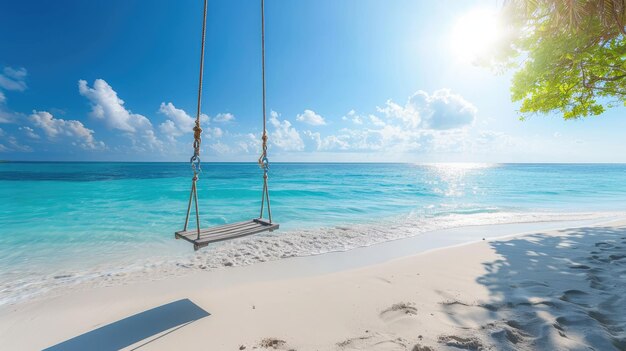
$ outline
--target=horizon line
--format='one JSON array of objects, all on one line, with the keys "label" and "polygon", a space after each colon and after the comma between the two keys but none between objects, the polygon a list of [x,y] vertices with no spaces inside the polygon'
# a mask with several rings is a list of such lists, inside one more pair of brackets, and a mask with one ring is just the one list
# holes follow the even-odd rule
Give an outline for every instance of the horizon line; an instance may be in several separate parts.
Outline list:
[{"label": "horizon line", "polygon": [[[584,164],[607,165],[626,165],[626,162],[540,162],[483,162],[461,161],[427,162],[388,162],[346,161],[342,162],[330,161],[274,161],[273,164],[411,164],[418,165],[441,164],[559,164],[563,165],[567,164],[576,165]],[[181,164],[190,163],[187,161],[100,161],[96,160],[92,161],[86,161],[82,160],[78,161],[48,160],[0,160],[0,164],[3,163],[183,163]],[[257,164],[257,161],[205,161],[204,164]]]}]

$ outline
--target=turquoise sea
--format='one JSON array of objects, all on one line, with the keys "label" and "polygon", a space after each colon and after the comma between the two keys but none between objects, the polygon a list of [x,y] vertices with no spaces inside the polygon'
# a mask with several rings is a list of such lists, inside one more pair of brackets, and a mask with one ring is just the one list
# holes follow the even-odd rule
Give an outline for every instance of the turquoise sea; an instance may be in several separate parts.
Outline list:
[{"label": "turquoise sea", "polygon": [[[270,170],[270,188],[273,219],[281,224],[280,231],[215,245],[195,253],[188,243],[174,239],[173,232],[182,228],[191,182],[191,170],[187,163],[4,163],[0,164],[0,305],[27,298],[56,287],[89,282],[108,285],[129,275],[157,276],[161,274],[177,274],[188,269],[207,269],[348,249],[419,234],[426,231],[468,225],[563,220],[599,217],[626,211],[626,165],[610,164],[321,164],[274,163]],[[205,163],[198,186],[203,227],[258,217],[261,194],[262,171],[253,163]]]}]

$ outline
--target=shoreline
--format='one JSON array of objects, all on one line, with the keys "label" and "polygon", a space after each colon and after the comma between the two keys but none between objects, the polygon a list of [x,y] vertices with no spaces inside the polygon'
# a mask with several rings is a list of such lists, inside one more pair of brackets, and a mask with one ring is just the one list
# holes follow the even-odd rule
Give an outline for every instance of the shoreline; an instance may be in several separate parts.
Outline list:
[{"label": "shoreline", "polygon": [[[401,257],[413,255],[432,250],[479,241],[484,238],[492,239],[534,230],[546,230],[604,222],[626,216],[624,212],[578,212],[572,213],[550,212],[510,212],[482,213],[470,214],[451,214],[442,218],[409,220],[392,217],[378,223],[354,224],[299,230],[287,230],[275,235],[260,235],[219,244],[193,253],[185,242],[178,241],[167,244],[174,255],[149,257],[142,252],[135,261],[131,256],[120,262],[100,263],[81,271],[58,269],[23,281],[13,280],[4,286],[0,306],[17,304],[31,300],[35,301],[55,296],[61,293],[163,279],[197,273],[285,260],[291,260],[297,267],[290,276],[300,276],[304,272],[310,275],[357,268]],[[300,261],[296,259],[328,254],[320,264],[307,265],[308,260]],[[20,276],[17,272],[8,271],[16,278]]]},{"label": "shoreline", "polygon": [[[623,227],[626,221],[622,219],[598,223],[588,223],[565,230],[563,225],[544,230],[534,229],[511,233],[511,225],[504,225],[457,228],[451,230],[469,237],[482,233],[488,240],[422,250],[416,253],[409,241],[430,240],[425,234],[352,250],[305,257],[296,257],[246,266],[227,268],[146,282],[129,282],[125,285],[71,291],[64,295],[11,305],[0,306],[0,341],[8,344],[1,349],[39,349],[51,346],[135,314],[176,301],[188,299],[198,308],[211,314],[177,330],[165,330],[149,337],[153,339],[166,332],[171,333],[146,345],[147,349],[168,349],[184,343],[186,349],[206,348],[208,344],[192,335],[208,328],[216,340],[208,341],[211,349],[236,349],[239,345],[260,346],[264,338],[278,338],[276,343],[299,350],[318,349],[358,349],[369,341],[386,339],[389,333],[404,339],[400,344],[418,343],[437,349],[443,345],[438,338],[454,329],[453,335],[465,340],[467,336],[458,336],[457,326],[445,309],[454,309],[453,316],[478,313],[481,323],[488,319],[484,311],[476,311],[476,301],[490,301],[489,290],[477,281],[485,275],[485,260],[496,262],[498,255],[493,252],[494,245],[540,236],[548,238],[576,238],[568,232],[587,227],[592,233],[601,229]],[[303,329],[313,328],[313,322],[336,327],[338,332],[315,332],[319,340],[313,340]],[[421,314],[426,309],[441,325],[435,330],[429,330],[422,319],[410,317]],[[237,322],[246,325],[240,333],[214,333],[229,326],[236,328]],[[420,329],[422,337],[409,340],[403,329]],[[42,331],[37,341],[26,338],[30,330]],[[354,317],[367,311],[372,306],[374,315]],[[530,332],[513,332],[521,340]],[[333,315],[331,322],[318,314],[326,310],[326,318]],[[404,349],[386,341],[390,349]],[[397,252],[404,247],[408,255]],[[376,331],[365,335],[363,330]],[[316,317],[310,321],[303,316]],[[383,302],[389,305],[386,313]],[[448,238],[456,235],[439,235]],[[404,280],[395,284],[396,279]]]}]

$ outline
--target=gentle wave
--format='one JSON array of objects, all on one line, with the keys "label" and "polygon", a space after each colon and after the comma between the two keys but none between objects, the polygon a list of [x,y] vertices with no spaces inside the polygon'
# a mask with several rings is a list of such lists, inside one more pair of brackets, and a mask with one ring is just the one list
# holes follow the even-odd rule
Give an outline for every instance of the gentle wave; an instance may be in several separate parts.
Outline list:
[{"label": "gentle wave", "polygon": [[240,266],[292,257],[299,257],[354,249],[388,241],[412,237],[426,232],[467,226],[564,221],[597,220],[613,218],[626,215],[620,212],[563,213],[551,212],[499,212],[497,208],[483,208],[481,209],[459,209],[443,214],[434,214],[427,216],[417,214],[388,218],[375,223],[361,224],[349,224],[323,228],[295,230],[260,235],[213,245],[196,253],[177,257],[150,257],[136,260],[133,264],[110,263],[91,266],[85,270],[64,271],[42,276],[35,271],[9,271],[4,275],[0,295],[0,305],[14,303],[35,298],[44,294],[53,294],[73,288],[93,286],[110,286],[132,281],[159,279],[187,274],[196,270],[208,270],[234,266]]}]

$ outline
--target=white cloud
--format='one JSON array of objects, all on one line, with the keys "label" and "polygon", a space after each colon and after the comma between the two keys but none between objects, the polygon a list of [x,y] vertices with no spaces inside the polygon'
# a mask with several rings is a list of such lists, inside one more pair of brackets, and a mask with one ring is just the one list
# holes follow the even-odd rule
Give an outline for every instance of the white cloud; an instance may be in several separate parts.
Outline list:
[{"label": "white cloud", "polygon": [[31,128],[26,126],[22,127],[17,128],[22,131],[29,137],[33,139],[40,139],[40,136],[34,132],[35,131]]},{"label": "white cloud", "polygon": [[415,108],[410,102],[403,107],[388,99],[384,107],[377,107],[377,111],[384,114],[388,120],[393,119],[398,119],[402,121],[407,126],[411,128],[416,128],[420,125],[421,117],[419,113]]},{"label": "white cloud", "polygon": [[0,123],[14,123],[17,119],[17,114],[7,109],[5,105],[7,99],[4,91],[22,91],[26,90],[27,86],[25,82],[27,72],[25,68],[14,69],[10,67],[4,67],[0,76]]},{"label": "white cloud", "polygon": [[222,129],[218,127],[216,127],[211,129],[212,136],[215,138],[220,138],[222,137],[224,133]]},{"label": "white cloud", "polygon": [[353,150],[358,151],[374,151],[379,150],[383,147],[381,137],[380,130],[364,129],[351,129],[343,128],[340,132],[347,137]]},{"label": "white cloud", "polygon": [[215,122],[225,123],[226,122],[230,122],[234,120],[235,118],[235,116],[233,114],[229,113],[219,113],[214,119]]},{"label": "white cloud", "polygon": [[428,147],[425,151],[431,152],[452,153],[460,153],[468,151],[472,143],[472,136],[467,129],[448,129],[446,130],[427,130],[425,132],[428,137]]},{"label": "white cloud", "polygon": [[490,130],[486,130],[484,131],[480,131],[477,136],[475,140],[478,144],[484,145],[489,144],[487,145],[492,145],[496,143],[500,144],[503,146],[511,144],[511,137],[504,133]]},{"label": "white cloud", "polygon": [[104,143],[100,141],[96,141],[93,136],[93,130],[87,129],[80,121],[74,120],[66,120],[54,118],[53,115],[45,111],[34,111],[29,118],[32,123],[39,128],[42,129],[48,138],[57,140],[66,137],[72,138],[72,142],[78,141],[78,145],[86,149],[100,149],[104,148]]},{"label": "white cloud", "polygon": [[301,114],[297,114],[296,120],[310,125],[316,126],[325,125],[326,123],[323,117],[311,110],[307,109]]},{"label": "white cloud", "polygon": [[421,90],[412,95],[404,106],[399,105],[391,100],[387,100],[385,107],[377,107],[377,110],[382,113],[389,119],[398,119],[402,121],[406,127],[416,129],[431,129],[442,130],[462,128],[473,124],[477,111],[476,107],[461,96],[453,93],[448,89],[440,89],[429,95],[429,94]]},{"label": "white cloud", "polygon": [[[224,155],[233,155],[240,156],[244,154],[255,154],[261,151],[261,142],[259,137],[253,133],[239,134],[228,134],[222,131],[218,128],[212,128],[211,131],[215,138],[213,142],[207,144],[209,149],[215,154]],[[222,135],[228,137],[227,140],[222,139],[218,139],[216,134],[220,133],[225,133]],[[254,160],[259,156],[254,156],[248,160]]]},{"label": "white cloud", "polygon": [[186,133],[192,133],[195,125],[195,120],[184,111],[184,110],[176,108],[171,102],[166,103],[162,102],[159,109],[159,113],[163,114],[171,119],[169,119],[159,125],[160,130],[170,142],[175,142],[176,138]]},{"label": "white cloud", "polygon": [[[184,134],[193,133],[193,129],[195,125],[195,118],[192,117],[183,110],[175,107],[171,102],[161,104],[158,112],[169,118],[169,119],[159,125],[159,129],[166,137],[171,142],[175,142],[178,137]],[[217,127],[213,128],[207,127],[211,118],[205,114],[201,114],[201,123],[203,126],[203,136],[207,136],[214,138],[221,138],[224,134],[223,130]]]},{"label": "white cloud", "polygon": [[252,133],[248,133],[244,135],[239,135],[239,139],[236,143],[242,153],[253,153],[260,152],[261,146],[261,141],[259,137]]},{"label": "white cloud", "polygon": [[172,142],[174,142],[178,136],[182,135],[183,133],[176,125],[172,120],[166,120],[166,121],[160,124],[159,127],[160,131]]},{"label": "white cloud", "polygon": [[375,126],[379,127],[383,127],[387,124],[375,115],[369,115],[370,122]]},{"label": "white cloud", "polygon": [[444,153],[483,152],[487,150],[500,149],[506,147],[515,146],[512,138],[504,133],[492,131],[481,131],[477,133],[466,128],[442,130],[426,129],[409,129],[402,126],[388,124],[384,127],[379,129],[341,129],[340,139],[350,144],[350,150],[357,151],[395,154],[432,153]]},{"label": "white cloud", "polygon": [[337,135],[322,136],[318,133],[307,131],[303,133],[316,143],[317,150],[330,151],[348,151],[398,154],[405,154],[431,152],[455,153],[465,151],[471,144],[470,135],[466,129],[439,130],[427,129],[412,129],[399,125],[386,124],[383,128],[362,128],[354,129],[342,128]]},{"label": "white cloud", "polygon": [[361,125],[363,124],[363,120],[362,117],[357,114],[355,110],[350,110],[347,114],[342,117],[342,120],[346,120],[345,121],[349,120],[353,122],[354,124]]},{"label": "white cloud", "polygon": [[169,118],[168,122],[173,122],[171,123],[181,134],[184,132],[192,132],[195,124],[195,119],[188,115],[184,110],[176,108],[171,102],[166,103],[162,102],[158,111]]},{"label": "white cloud", "polygon": [[289,151],[300,151],[304,149],[304,143],[299,133],[291,124],[288,120],[281,121],[278,119],[279,115],[276,111],[271,111],[270,116],[270,123],[274,128],[274,132],[271,133],[271,143],[284,150]]},{"label": "white cloud", "polygon": [[[351,109],[342,118],[346,127],[325,135],[312,127],[306,128],[311,130],[299,131],[289,120],[283,119],[276,111],[271,111],[268,127],[272,149],[290,152],[305,151],[365,153],[375,155],[398,155],[398,159],[416,157],[438,157],[439,153],[477,154],[490,152],[493,148],[503,148],[512,143],[510,136],[494,131],[482,131],[474,123],[477,112],[476,107],[461,96],[443,88],[430,94],[420,90],[409,97],[404,105],[389,100],[373,114],[360,114]],[[168,148],[177,150],[178,141],[190,143],[195,119],[171,102],[161,102],[158,111],[162,122],[155,128],[147,117],[127,110],[124,102],[107,82],[98,78],[91,87],[83,80],[79,81],[79,92],[91,102],[91,115],[112,129],[120,131],[132,141],[134,150],[156,149],[163,150],[163,144],[156,135],[168,141]],[[83,148],[92,149],[104,148],[104,143],[94,140],[94,132],[83,125],[81,121],[58,119],[48,112],[42,110],[22,119],[33,123],[28,126],[21,124],[19,128],[20,140],[48,138],[54,142],[74,141]],[[261,145],[260,136],[238,130],[233,133],[226,124],[215,127],[216,123],[226,123],[236,120],[232,113],[221,113],[212,118],[202,115],[205,142],[202,146],[219,155],[238,155],[258,153]],[[33,151],[29,146],[20,145],[17,139],[11,136],[1,136],[0,152],[13,151]],[[324,126],[328,122],[314,111],[307,109],[296,117],[297,121],[314,126]],[[0,89],[0,103],[5,96]],[[42,145],[40,141],[32,143],[37,147]],[[122,150],[125,146],[120,146],[112,150]],[[0,104],[0,123],[3,116]]]},{"label": "white cloud", "polygon": [[381,151],[402,153],[427,150],[431,146],[432,137],[430,134],[422,130],[416,130],[410,129],[400,126],[387,124],[380,129],[370,131],[370,135],[369,139],[373,146],[373,149]]},{"label": "white cloud", "polygon": [[[9,150],[7,147],[1,144],[0,145],[0,152],[5,152]],[[0,137],[4,137],[6,134],[2,128],[0,128]]]},{"label": "white cloud", "polygon": [[[162,149],[162,142],[156,137],[151,123],[149,119],[142,115],[133,113],[124,107],[124,102],[107,82],[101,79],[96,79],[91,89],[84,80],[79,80],[79,92],[91,102],[92,106],[91,116],[97,119],[103,120],[106,125],[110,128],[120,130],[126,133],[137,151],[143,151],[147,149]],[[141,138],[139,141],[136,136]]]},{"label": "white cloud", "polygon": [[[347,148],[354,151],[393,153],[398,154],[408,154],[416,152],[460,152],[467,149],[470,144],[468,128],[474,121],[476,109],[472,104],[446,89],[442,89],[429,94],[422,91],[418,91],[407,99],[407,103],[403,106],[390,100],[382,107],[377,107],[378,112],[384,116],[386,120],[372,114],[368,116],[368,127],[351,129],[345,128],[334,138],[326,137],[313,133],[306,134],[319,145],[319,149],[332,149],[339,150]],[[365,118],[355,119],[358,115],[355,111],[351,111],[342,119],[354,121],[358,127],[360,122],[364,122]]]},{"label": "white cloud", "polygon": [[[14,115],[12,112],[5,109],[2,103],[2,101],[0,101],[0,123],[10,123],[14,121],[15,119]],[[0,95],[2,95],[1,92]]]},{"label": "white cloud", "polygon": [[422,107],[424,123],[426,128],[445,130],[465,127],[473,124],[477,113],[477,108],[472,104],[461,96],[453,93],[448,88],[435,91],[430,97],[426,93],[415,100],[425,103]]},{"label": "white cloud", "polygon": [[322,151],[335,150],[347,150],[350,148],[350,144],[345,140],[345,136],[340,136],[330,135],[323,138],[319,132],[305,131],[304,134],[308,137],[315,142],[316,150]]},{"label": "white cloud", "polygon": [[85,80],[79,80],[79,93],[91,101],[92,107],[91,115],[96,118],[104,120],[105,124],[110,128],[121,130],[127,132],[134,133],[138,130],[152,129],[152,125],[148,119],[142,115],[132,113],[124,107],[124,102],[107,82],[101,79],[96,79],[91,89]]},{"label": "white cloud", "polygon": [[26,90],[27,86],[25,82],[27,72],[25,68],[14,69],[10,67],[4,67],[3,72],[0,76],[0,89],[11,91],[22,91]]},{"label": "white cloud", "polygon": [[226,144],[225,144],[220,141],[217,142],[209,145],[209,148],[219,154],[226,154],[231,153],[232,149]]},{"label": "white cloud", "polygon": [[12,151],[27,152],[32,152],[32,148],[30,146],[21,144],[19,142],[15,137],[7,134],[4,130],[0,128],[0,137],[2,137],[2,141],[8,143],[9,147],[3,144],[0,144],[0,152],[8,152]]},{"label": "white cloud", "polygon": [[145,146],[147,146],[151,149],[162,149],[163,145],[163,144],[157,137],[153,129],[146,129],[143,134],[142,137],[144,141],[144,144],[139,145],[133,140],[136,149],[139,151],[145,150]]},{"label": "white cloud", "polygon": [[27,152],[31,152],[34,150],[30,146],[22,144],[13,136],[9,136],[7,139],[9,146],[8,150],[10,151]]}]

